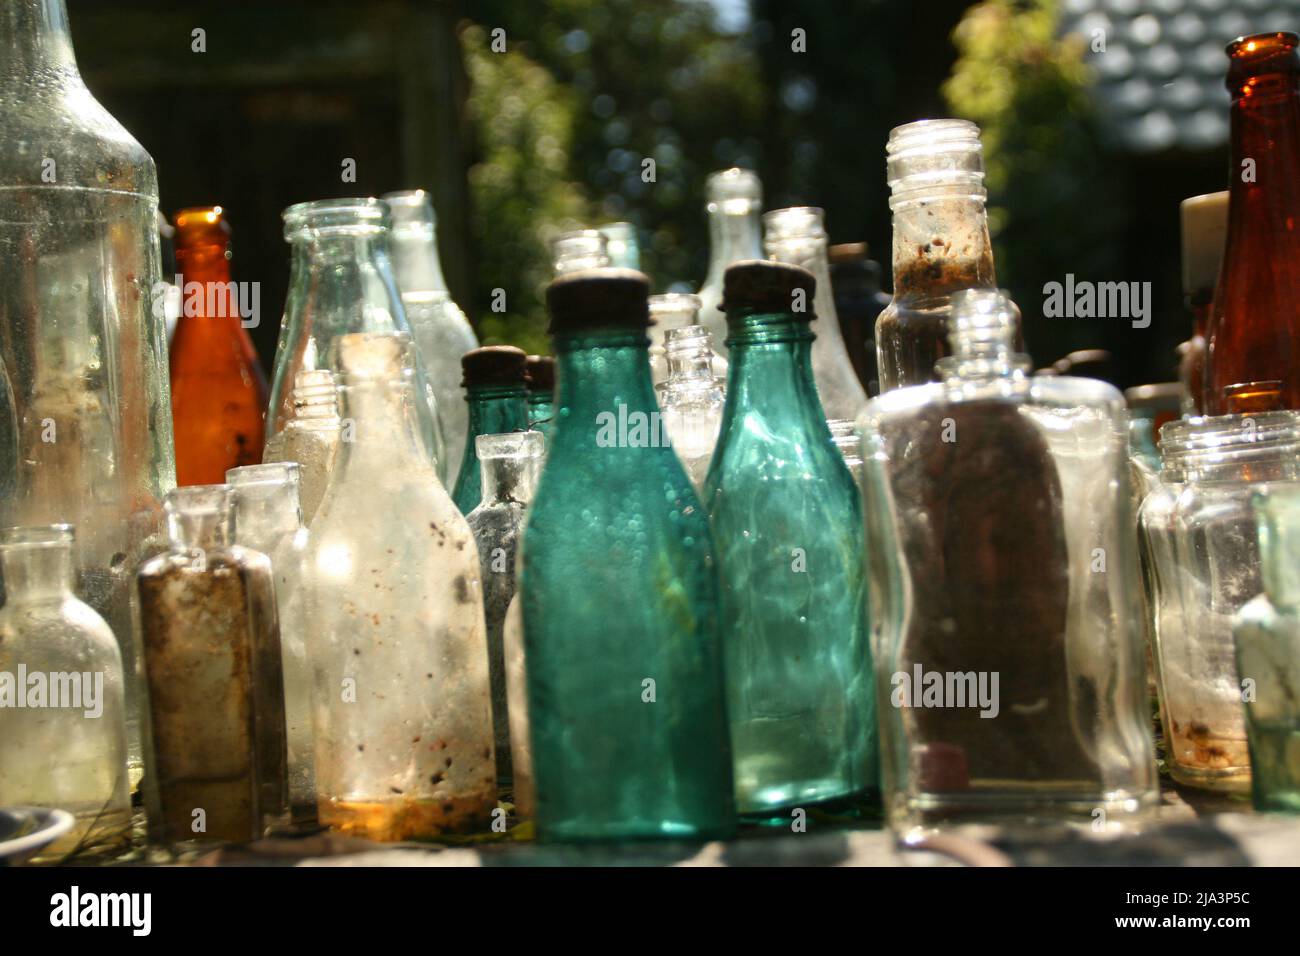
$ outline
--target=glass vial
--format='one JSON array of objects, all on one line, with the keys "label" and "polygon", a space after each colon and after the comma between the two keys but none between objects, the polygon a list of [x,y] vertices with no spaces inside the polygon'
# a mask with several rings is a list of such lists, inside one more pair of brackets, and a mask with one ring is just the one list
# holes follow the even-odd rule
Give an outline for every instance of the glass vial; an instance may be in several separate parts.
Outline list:
[{"label": "glass vial", "polygon": [[479,435],[529,430],[526,379],[526,353],[514,346],[487,346],[470,351],[461,357],[465,398],[469,413],[468,445],[453,491],[453,499],[463,515],[468,515],[478,504],[482,493],[481,470],[474,443]]},{"label": "glass vial", "polygon": [[327,369],[303,369],[296,374],[293,396],[294,413],[282,431],[268,441],[263,457],[264,463],[293,462],[299,465],[299,496],[304,522],[310,524],[325,490],[341,438],[342,424],[339,414],[337,392],[333,373]]},{"label": "glass vial", "polygon": [[670,329],[666,338],[665,357],[668,372],[666,378],[655,386],[663,425],[676,453],[697,491],[702,491],[719,433],[725,400],[723,385],[713,374],[714,357],[708,331],[701,324]]}]

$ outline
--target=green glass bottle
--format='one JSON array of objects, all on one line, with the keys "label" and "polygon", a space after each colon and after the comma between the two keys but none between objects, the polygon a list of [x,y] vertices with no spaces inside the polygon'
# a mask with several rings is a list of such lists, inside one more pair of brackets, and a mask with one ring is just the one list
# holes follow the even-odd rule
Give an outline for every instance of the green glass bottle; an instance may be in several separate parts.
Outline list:
[{"label": "green glass bottle", "polygon": [[530,428],[540,432],[549,442],[555,410],[555,359],[548,355],[529,355],[527,359],[526,368],[528,415]]},{"label": "green glass bottle", "polygon": [[547,296],[559,373],[558,407],[548,460],[530,510],[520,560],[524,658],[537,799],[536,830],[542,840],[698,839],[723,837],[734,831],[735,817],[717,602],[717,583],[708,521],[689,480],[659,427],[648,362],[648,278],[636,271],[604,268],[563,275],[550,284]]},{"label": "green glass bottle", "polygon": [[861,501],[854,481],[832,437],[814,382],[811,361],[814,276],[799,266],[750,259],[728,267],[723,281],[730,364],[724,419],[704,490],[718,552],[724,643],[737,805],[742,818],[789,821],[793,810],[819,804],[845,804],[878,789],[873,679],[866,621],[865,542]]},{"label": "green glass bottle", "polygon": [[453,500],[463,514],[468,515],[481,501],[481,469],[476,453],[475,439],[481,435],[525,431],[529,428],[525,374],[526,353],[514,346],[488,346],[466,351],[461,360],[469,414],[467,442],[453,492]]}]

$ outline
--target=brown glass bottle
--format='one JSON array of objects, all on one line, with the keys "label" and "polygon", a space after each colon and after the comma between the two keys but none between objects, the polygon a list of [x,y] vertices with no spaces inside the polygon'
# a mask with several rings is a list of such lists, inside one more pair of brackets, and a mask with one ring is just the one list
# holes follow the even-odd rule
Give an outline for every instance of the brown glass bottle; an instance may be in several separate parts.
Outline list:
[{"label": "brown glass bottle", "polygon": [[221,484],[229,468],[259,463],[264,439],[264,415],[267,404],[266,382],[249,335],[241,323],[241,305],[246,311],[257,300],[238,295],[229,272],[229,227],[220,206],[185,209],[175,215],[175,255],[181,283],[181,313],[170,350],[171,391],[178,485]]},{"label": "brown glass bottle", "polygon": [[1300,409],[1300,88],[1299,36],[1281,32],[1242,37],[1227,46],[1230,63],[1226,82],[1232,97],[1230,192],[1226,249],[1207,332],[1207,352],[1204,391],[1204,414],[1211,415],[1279,409]]}]

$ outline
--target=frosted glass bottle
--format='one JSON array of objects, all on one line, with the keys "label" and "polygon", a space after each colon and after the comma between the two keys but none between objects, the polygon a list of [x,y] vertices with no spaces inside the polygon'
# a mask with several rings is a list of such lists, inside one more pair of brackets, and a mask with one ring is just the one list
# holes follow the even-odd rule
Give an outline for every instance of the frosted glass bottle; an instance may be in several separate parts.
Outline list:
[{"label": "frosted glass bottle", "polygon": [[769,212],[763,216],[766,252],[771,260],[802,266],[816,278],[816,298],[812,304],[815,322],[812,349],[812,368],[821,404],[829,417],[854,420],[861,413],[867,398],[844,344],[831,281],[823,211],[812,207],[792,207]]},{"label": "frosted glass bottle", "polygon": [[132,621],[132,574],[139,561],[161,545],[162,497],[176,484],[157,226],[158,187],[154,163],[143,147],[90,95],[77,68],[64,0],[11,0],[0,5],[0,261],[0,363],[8,374],[17,428],[17,441],[0,451],[0,485],[14,481],[13,493],[0,496],[0,526],[73,524],[77,591],[111,626],[123,654],[133,768],[140,767],[138,663]]},{"label": "frosted glass bottle", "polygon": [[886,810],[892,826],[905,832],[953,823],[1004,820],[1121,824],[1141,817],[1158,803],[1131,511],[1126,476],[1128,460],[1123,397],[1112,386],[1089,378],[1029,376],[1030,359],[1015,352],[1019,313],[1002,293],[979,291],[954,295],[949,330],[952,357],[940,363],[941,382],[891,390],[870,401],[861,421],[866,454],[868,534],[883,550],[869,559]]},{"label": "frosted glass bottle", "polygon": [[480,344],[465,314],[452,299],[441,268],[436,238],[436,219],[430,195],[422,189],[387,193],[383,197],[392,212],[391,255],[393,270],[414,342],[433,390],[447,458],[443,475],[458,475],[466,439],[469,417],[460,392],[460,357]]},{"label": "frosted glass bottle", "polygon": [[478,436],[476,446],[482,474],[482,501],[466,518],[476,542],[481,565],[488,647],[498,785],[509,786],[512,780],[510,730],[508,713],[503,636],[506,614],[516,591],[516,556],[527,505],[532,497],[543,458],[544,439],[538,431]]},{"label": "frosted glass bottle", "polygon": [[267,556],[234,543],[234,493],[227,485],[195,485],[175,489],[165,500],[170,549],[146,562],[137,574],[149,708],[144,789],[151,838],[161,843],[188,840],[249,841],[286,822],[288,806],[282,664],[271,563]]},{"label": "frosted glass bottle", "polygon": [[386,841],[486,829],[497,800],[486,632],[478,555],[468,524],[452,502],[419,444],[412,416],[413,358],[409,335],[358,333],[339,339],[337,370],[345,420],[354,421],[353,440],[343,442],[324,498],[312,524],[304,564],[304,591],[313,650],[315,761],[319,822],[339,832]]},{"label": "frosted glass bottle", "polygon": [[79,849],[124,846],[129,842],[131,823],[122,663],[118,644],[104,620],[73,594],[72,527],[65,525],[5,529],[0,535],[0,561],[3,565],[7,594],[0,616],[0,806],[38,806],[64,809],[75,816],[74,828],[40,853],[37,859],[56,860]]},{"label": "frosted glass bottle", "polygon": [[263,455],[263,463],[293,462],[299,465],[299,496],[304,522],[310,524],[325,490],[341,438],[342,425],[338,412],[338,399],[333,373],[327,369],[303,369],[297,373],[293,395],[294,412],[282,431],[268,442]]},{"label": "frosted glass bottle", "polygon": [[725,400],[723,385],[714,375],[712,350],[708,331],[701,325],[671,329],[666,337],[665,358],[669,370],[667,377],[655,387],[664,427],[676,453],[697,491],[702,491],[719,433]]},{"label": "frosted glass bottle", "polygon": [[308,536],[299,503],[299,467],[294,461],[238,467],[228,471],[225,479],[234,492],[236,543],[270,557],[279,627],[283,677],[290,810],[295,821],[311,822],[316,815],[311,693],[312,677],[309,665],[308,636],[302,596],[301,571]]},{"label": "frosted glass bottle", "polygon": [[[723,361],[728,358],[726,319],[721,309],[725,269],[737,261],[763,259],[761,221],[762,187],[756,173],[735,167],[710,174],[706,181],[706,210],[708,218],[710,245],[710,259],[705,281],[697,293],[700,299],[700,322],[710,331],[716,352]],[[719,369],[718,374],[725,377],[725,370]]]}]

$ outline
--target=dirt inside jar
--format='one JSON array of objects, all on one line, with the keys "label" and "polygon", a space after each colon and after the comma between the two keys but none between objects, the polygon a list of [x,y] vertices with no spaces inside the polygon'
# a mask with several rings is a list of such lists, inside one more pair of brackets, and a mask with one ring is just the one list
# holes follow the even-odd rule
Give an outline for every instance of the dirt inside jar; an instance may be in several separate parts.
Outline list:
[{"label": "dirt inside jar", "polygon": [[492,810],[496,807],[496,788],[492,785],[472,794],[453,797],[413,798],[399,796],[389,800],[367,801],[322,800],[318,809],[320,823],[341,834],[385,842],[394,842],[446,834],[461,834],[484,831],[490,827]]}]

